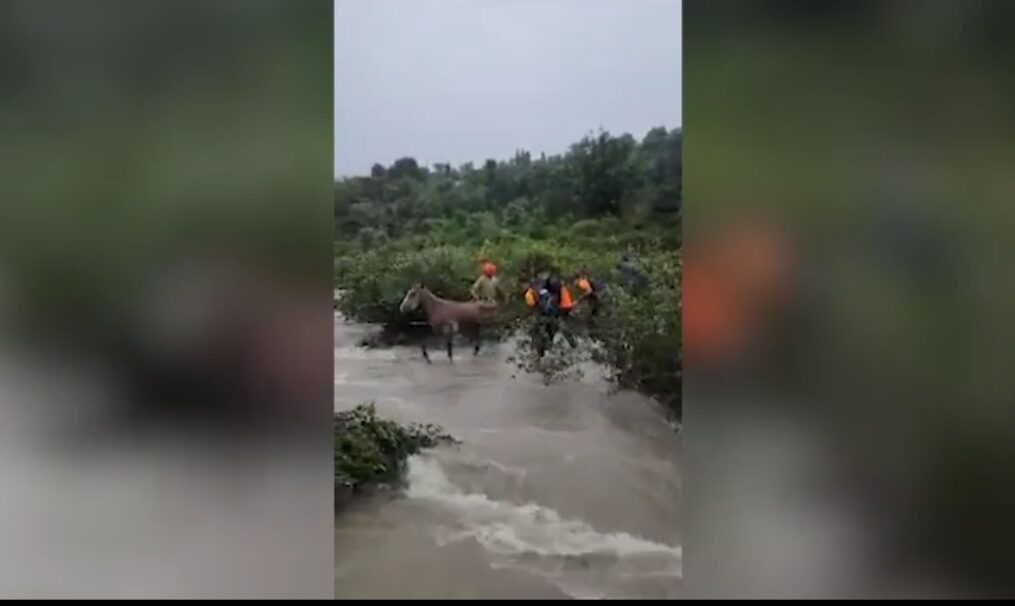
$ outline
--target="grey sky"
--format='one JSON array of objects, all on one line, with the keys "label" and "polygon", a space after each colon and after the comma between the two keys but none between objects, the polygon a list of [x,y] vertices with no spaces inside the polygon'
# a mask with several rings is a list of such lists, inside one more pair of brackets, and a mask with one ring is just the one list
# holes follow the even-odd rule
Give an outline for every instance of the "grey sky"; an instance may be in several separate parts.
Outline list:
[{"label": "grey sky", "polygon": [[629,132],[639,138],[652,126],[681,126],[682,9],[680,0],[335,0],[335,175],[365,174],[376,161],[386,165],[403,156],[413,156],[423,164],[481,162],[487,158],[507,159],[518,149],[552,154],[561,152],[588,132],[602,127],[614,133]]}]

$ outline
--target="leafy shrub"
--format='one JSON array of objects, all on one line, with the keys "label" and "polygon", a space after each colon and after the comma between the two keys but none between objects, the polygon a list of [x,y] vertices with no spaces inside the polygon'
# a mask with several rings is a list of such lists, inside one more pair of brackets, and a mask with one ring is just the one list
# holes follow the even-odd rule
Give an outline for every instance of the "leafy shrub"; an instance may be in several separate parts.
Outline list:
[{"label": "leafy shrub", "polygon": [[437,425],[402,425],[390,420],[378,418],[373,404],[363,404],[351,410],[334,413],[334,482],[336,489],[354,490],[369,485],[395,482],[401,477],[408,457],[420,451],[456,441]]},{"label": "leafy shrub", "polygon": [[681,352],[682,336],[679,257],[675,254],[654,256],[647,265],[650,276],[650,287],[636,296],[621,288],[611,289],[609,304],[604,306],[604,317],[597,322],[593,338],[603,346],[598,353],[600,361],[608,366],[619,385],[637,390],[655,397],[670,408],[679,418],[681,414],[682,356]]}]

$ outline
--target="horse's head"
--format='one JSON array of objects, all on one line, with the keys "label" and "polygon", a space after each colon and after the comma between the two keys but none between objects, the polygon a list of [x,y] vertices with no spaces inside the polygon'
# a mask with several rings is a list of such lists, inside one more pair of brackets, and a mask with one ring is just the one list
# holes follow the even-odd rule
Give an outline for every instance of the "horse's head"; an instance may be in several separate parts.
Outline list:
[{"label": "horse's head", "polygon": [[401,302],[399,308],[400,312],[404,314],[409,313],[415,310],[419,307],[422,294],[424,288],[422,284],[418,283],[412,286],[406,293]]}]

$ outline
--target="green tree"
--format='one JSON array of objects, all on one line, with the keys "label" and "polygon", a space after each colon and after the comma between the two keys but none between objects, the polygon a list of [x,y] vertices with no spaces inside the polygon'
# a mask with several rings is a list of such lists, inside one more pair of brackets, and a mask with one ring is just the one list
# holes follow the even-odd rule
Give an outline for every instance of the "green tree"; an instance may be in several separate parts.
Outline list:
[{"label": "green tree", "polygon": [[396,180],[403,177],[419,181],[425,179],[425,173],[420,167],[415,159],[411,157],[404,157],[397,160],[393,163],[388,171],[388,177],[393,180]]}]

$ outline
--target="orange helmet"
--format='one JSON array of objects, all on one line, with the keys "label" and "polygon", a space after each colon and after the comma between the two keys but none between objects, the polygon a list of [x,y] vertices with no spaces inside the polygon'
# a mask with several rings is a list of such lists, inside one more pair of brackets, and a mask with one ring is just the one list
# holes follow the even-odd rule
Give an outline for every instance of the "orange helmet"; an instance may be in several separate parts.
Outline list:
[{"label": "orange helmet", "polygon": [[484,275],[488,277],[493,277],[497,272],[497,267],[492,263],[488,262],[483,265],[482,271]]}]

